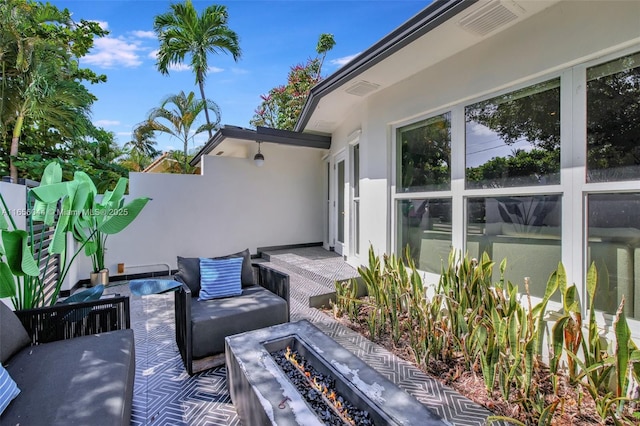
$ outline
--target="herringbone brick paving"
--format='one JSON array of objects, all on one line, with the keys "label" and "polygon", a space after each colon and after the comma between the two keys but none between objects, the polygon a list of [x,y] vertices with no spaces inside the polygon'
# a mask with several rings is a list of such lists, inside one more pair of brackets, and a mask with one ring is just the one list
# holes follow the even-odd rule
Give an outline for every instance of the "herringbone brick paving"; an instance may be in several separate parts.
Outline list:
[{"label": "herringbone brick paving", "polygon": [[[185,370],[174,340],[173,293],[140,297],[131,295],[131,314],[136,343],[136,372],[132,418],[131,425],[239,425],[240,423],[226,388],[226,372],[224,366],[206,371],[190,377]],[[320,284],[332,292],[334,279],[344,279],[356,275],[356,271],[337,256],[313,247],[269,254],[269,266],[290,274],[291,296],[291,322],[306,318],[339,343],[453,425],[483,425],[489,412],[451,389],[442,385],[410,364],[337,322],[317,309],[309,308],[308,297],[317,294]],[[129,294],[127,284],[109,287],[108,293]]]}]

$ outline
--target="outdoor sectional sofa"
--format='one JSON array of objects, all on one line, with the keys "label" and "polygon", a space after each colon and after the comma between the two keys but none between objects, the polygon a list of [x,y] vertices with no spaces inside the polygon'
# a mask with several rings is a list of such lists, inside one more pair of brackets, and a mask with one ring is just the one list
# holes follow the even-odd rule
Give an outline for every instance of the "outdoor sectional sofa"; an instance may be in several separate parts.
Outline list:
[{"label": "outdoor sectional sofa", "polygon": [[218,258],[243,257],[242,276],[242,294],[238,296],[207,300],[199,300],[200,286],[200,273],[199,258],[188,258],[178,257],[178,272],[174,278],[183,284],[175,293],[176,341],[188,375],[210,368],[224,364],[225,337],[236,334],[288,322],[290,317],[289,302],[289,276],[261,264],[251,264],[249,249],[238,253]]},{"label": "outdoor sectional sofa", "polygon": [[0,417],[0,424],[8,426],[83,425],[91,426],[108,425],[117,426],[130,424],[135,372],[135,358],[133,330],[129,329],[129,299],[125,297],[113,297],[90,302],[73,303],[43,308],[14,312],[0,301],[0,361],[21,391],[9,404]]}]

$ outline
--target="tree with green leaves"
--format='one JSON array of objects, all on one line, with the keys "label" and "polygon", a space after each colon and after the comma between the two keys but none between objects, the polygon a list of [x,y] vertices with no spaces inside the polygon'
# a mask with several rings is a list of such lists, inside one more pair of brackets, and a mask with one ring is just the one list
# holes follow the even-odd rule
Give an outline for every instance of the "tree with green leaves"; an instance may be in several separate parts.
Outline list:
[{"label": "tree with green leaves", "polygon": [[317,56],[308,60],[306,64],[298,64],[290,68],[287,84],[275,87],[266,94],[261,96],[262,102],[249,123],[254,126],[262,126],[280,129],[293,130],[311,89],[314,86],[322,80],[322,68],[327,52],[335,46],[333,35],[324,33],[320,35],[316,48]]},{"label": "tree with green leaves", "polygon": [[134,128],[132,135],[132,139],[124,145],[125,149],[128,149],[132,152],[139,154],[145,155],[151,158],[157,157],[160,153],[156,148],[157,142],[155,139],[155,131],[146,121],[139,124]]},{"label": "tree with green leaves", "polygon": [[[228,27],[228,13],[225,5],[211,5],[205,8],[201,15],[198,14],[191,0],[186,0],[185,3],[171,4],[169,12],[156,16],[154,22],[154,29],[159,38],[160,48],[157,57],[157,68],[163,74],[168,74],[171,66],[181,64],[189,57],[189,64],[195,75],[196,82],[199,86],[202,102],[208,102],[204,90],[204,86],[209,67],[208,54],[226,53],[231,54],[236,62],[241,56],[238,35]],[[204,109],[207,124],[211,124],[208,110]],[[209,136],[211,137],[213,127],[210,125]]]},{"label": "tree with green leaves", "polygon": [[71,20],[71,14],[67,9],[61,10],[52,5],[23,0],[9,0],[0,4],[0,135],[4,144],[9,145],[6,151],[9,157],[10,175],[16,181],[18,177],[18,170],[15,163],[19,155],[22,135],[25,128],[37,128],[59,133],[65,139],[85,134],[88,128],[92,127],[89,117],[90,108],[95,98],[81,82],[86,81],[93,83],[106,81],[106,77],[79,67],[78,59],[87,54],[95,37],[101,37],[107,34],[96,22],[85,21],[75,22]]},{"label": "tree with green leaves", "polygon": [[130,171],[135,172],[141,172],[153,162],[153,159],[147,155],[131,149],[127,149],[124,156],[119,160],[119,165],[125,168]]},{"label": "tree with green leaves", "polygon": [[[162,101],[159,107],[153,109],[150,113],[148,118],[147,125],[155,131],[165,133],[182,141],[183,143],[183,172],[188,174],[188,143],[197,135],[204,132],[218,129],[220,121],[220,114],[218,106],[212,101],[208,100],[197,100],[193,91],[186,95],[183,91],[178,94],[169,96]],[[205,123],[192,130],[196,124],[198,116],[207,110],[212,111],[215,116],[215,121]]]}]

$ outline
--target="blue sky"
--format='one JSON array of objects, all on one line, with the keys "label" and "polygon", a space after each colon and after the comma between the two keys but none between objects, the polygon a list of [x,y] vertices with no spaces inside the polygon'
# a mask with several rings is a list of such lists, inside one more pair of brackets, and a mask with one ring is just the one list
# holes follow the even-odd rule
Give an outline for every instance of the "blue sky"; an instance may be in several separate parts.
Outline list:
[{"label": "blue sky", "polygon": [[[223,124],[247,127],[255,109],[260,103],[260,95],[285,82],[289,67],[316,56],[315,47],[320,33],[333,33],[337,45],[328,53],[323,72],[325,76],[336,71],[350,58],[366,49],[426,6],[430,1],[397,0],[287,1],[256,1],[235,0],[216,2],[227,6],[229,14],[229,27],[239,35],[243,55],[237,63],[229,55],[212,55],[209,60],[210,70],[205,86],[206,96],[220,105]],[[108,36],[98,40],[89,55],[81,60],[81,65],[107,75],[108,82],[89,87],[98,99],[93,108],[93,122],[116,134],[119,143],[123,144],[130,139],[132,128],[144,119],[151,108],[158,106],[164,97],[182,91],[199,93],[193,74],[189,69],[171,71],[169,76],[163,76],[156,70],[154,53],[159,46],[152,27],[154,17],[169,10],[169,1],[152,0],[134,1],[102,0],[77,0],[65,1],[53,0],[53,4],[60,8],[69,8],[75,20],[85,19],[97,21],[111,32]],[[180,140],[158,137],[160,150],[183,148]],[[205,143],[207,137],[203,134],[196,138],[190,148]],[[194,1],[199,12],[212,2]]]}]

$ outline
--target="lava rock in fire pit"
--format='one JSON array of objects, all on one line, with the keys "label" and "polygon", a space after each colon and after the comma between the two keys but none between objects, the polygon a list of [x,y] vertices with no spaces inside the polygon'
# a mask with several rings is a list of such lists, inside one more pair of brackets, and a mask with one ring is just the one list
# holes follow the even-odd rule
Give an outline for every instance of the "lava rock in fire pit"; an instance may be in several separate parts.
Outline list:
[{"label": "lava rock in fire pit", "polygon": [[342,426],[346,425],[373,426],[373,422],[366,410],[361,410],[335,391],[335,380],[330,376],[320,373],[299,354],[289,348],[270,353],[274,360],[322,421],[329,426]]}]

